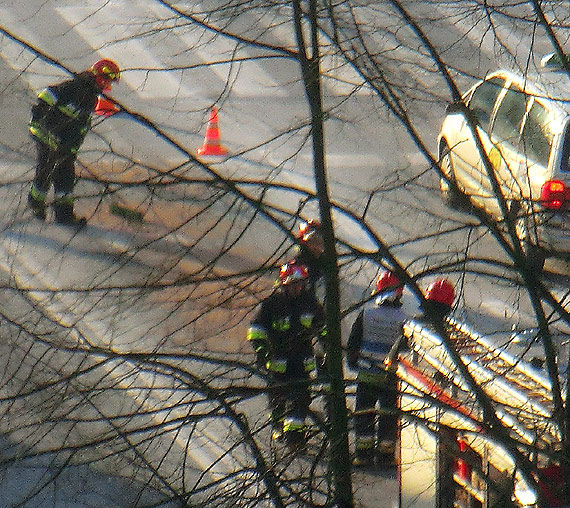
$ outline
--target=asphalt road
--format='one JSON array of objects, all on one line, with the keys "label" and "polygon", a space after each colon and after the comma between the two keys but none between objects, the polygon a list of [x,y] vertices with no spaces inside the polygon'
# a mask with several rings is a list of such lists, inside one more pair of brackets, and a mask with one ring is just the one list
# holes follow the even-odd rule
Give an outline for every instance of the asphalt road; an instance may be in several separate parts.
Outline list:
[{"label": "asphalt road", "polygon": [[[222,219],[231,205],[229,198],[207,201],[197,186],[190,191],[170,188],[150,199],[145,187],[121,188],[120,183],[131,183],[143,174],[166,174],[187,159],[183,152],[124,114],[101,121],[86,141],[80,159],[88,168],[82,174],[99,173],[115,179],[119,202],[146,212],[144,225],[131,224],[109,214],[109,200],[102,205],[91,195],[97,188],[83,180],[76,188],[83,197],[77,207],[90,218],[88,229],[76,235],[56,226],[31,223],[22,201],[31,178],[34,154],[26,126],[35,90],[61,79],[65,74],[22,51],[6,38],[0,48],[0,81],[2,112],[0,127],[4,157],[0,207],[5,219],[2,235],[5,274],[22,286],[41,290],[28,294],[28,300],[68,333],[120,352],[165,350],[178,352],[197,347],[224,352],[244,351],[242,316],[256,304],[254,291],[246,292],[245,302],[208,314],[215,290],[192,296],[179,287],[152,293],[138,290],[147,283],[159,284],[197,273],[213,255],[252,220],[254,225],[214,267],[216,275],[254,268],[263,260],[278,260],[283,235],[264,220],[251,217],[251,210],[237,212],[231,226]],[[171,17],[172,13],[152,0],[109,1],[96,10],[90,3],[69,1],[3,2],[0,11],[3,27],[75,70],[83,70],[99,57],[115,58],[126,71],[111,95],[128,110],[152,119],[172,140],[191,152],[202,144],[209,108],[217,103],[223,144],[229,149],[230,158],[213,166],[223,175],[275,182],[312,189],[311,151],[302,134],[288,134],[288,130],[302,122],[308,113],[296,63],[281,59],[253,60],[231,68],[210,63],[233,55],[231,42],[202,36]],[[450,260],[472,240],[464,231],[434,236],[466,218],[450,212],[440,203],[436,179],[427,171],[428,164],[402,127],[366,89],[348,98],[355,77],[348,69],[336,69],[332,57],[322,60],[336,78],[324,80],[325,104],[334,108],[326,129],[328,173],[333,200],[361,213],[368,202],[367,220],[404,263],[422,265],[427,257]],[[481,26],[467,30],[472,18],[454,17],[453,8],[418,2],[411,7],[431,18],[424,28],[456,71],[462,89],[497,66],[513,64]],[[514,287],[497,285],[493,279],[467,275],[460,307],[463,315],[484,332],[508,335],[511,325],[528,326],[528,305]],[[377,45],[392,54],[392,64],[398,60],[411,63],[397,66],[401,83],[419,83],[435,93],[409,103],[409,114],[429,149],[433,150],[449,93],[434,72],[413,74],[415,52],[405,47],[405,33],[376,38]],[[374,277],[374,267],[366,264],[347,273],[343,299],[349,304],[361,297]],[[339,238],[364,247],[370,243],[356,222],[338,213],[335,217]],[[501,38],[516,49],[522,63],[532,32],[497,23]],[[246,14],[233,23],[235,30],[264,32],[271,20],[263,17],[252,23]],[[292,192],[273,192],[269,200],[293,211],[299,206],[299,195]],[[498,253],[495,243],[484,235],[469,245],[473,252],[484,256]],[[394,485],[393,478],[358,477],[360,496],[371,486]],[[267,35],[268,41],[292,43],[289,32],[282,28]],[[375,23],[392,24],[393,14],[380,8],[374,11]],[[214,212],[208,221],[188,220],[191,213],[207,207]],[[132,158],[141,165],[127,172],[120,156]],[[205,175],[192,165],[180,169],[179,175]],[[536,54],[549,49],[543,36],[537,34]],[[563,293],[566,279],[552,277],[553,286]],[[406,295],[406,310],[414,314],[416,301]],[[196,6],[206,11],[217,2],[204,2]],[[195,451],[195,464],[209,459]],[[53,294],[49,289],[80,289]],[[314,202],[303,213],[316,212]],[[243,55],[254,56],[255,50],[244,50]],[[167,32],[156,27],[178,26]],[[116,157],[101,157],[111,149]],[[186,71],[166,70],[186,66]],[[176,234],[167,233],[175,224]],[[212,226],[214,234],[203,234]],[[128,285],[129,291],[115,290]],[[217,333],[209,338],[213,326]]]}]

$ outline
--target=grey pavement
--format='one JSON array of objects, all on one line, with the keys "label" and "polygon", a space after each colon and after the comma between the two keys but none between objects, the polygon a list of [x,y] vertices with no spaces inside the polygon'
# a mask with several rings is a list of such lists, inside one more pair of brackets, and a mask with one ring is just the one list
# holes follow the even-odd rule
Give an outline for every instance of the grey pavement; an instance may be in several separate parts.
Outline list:
[{"label": "grey pavement", "polygon": [[135,508],[152,507],[174,508],[175,504],[166,502],[163,496],[148,486],[98,472],[91,466],[86,465],[59,467],[43,459],[28,459],[0,467],[0,508]]}]

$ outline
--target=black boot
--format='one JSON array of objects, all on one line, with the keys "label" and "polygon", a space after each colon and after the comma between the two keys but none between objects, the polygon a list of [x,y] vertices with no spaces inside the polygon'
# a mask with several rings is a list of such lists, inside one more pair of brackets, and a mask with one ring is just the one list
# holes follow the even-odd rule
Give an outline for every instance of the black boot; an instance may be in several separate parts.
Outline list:
[{"label": "black boot", "polygon": [[35,217],[43,221],[46,219],[46,207],[45,202],[34,197],[30,191],[27,199],[28,205],[31,209]]},{"label": "black boot", "polygon": [[74,213],[72,204],[65,204],[57,203],[53,205],[55,216],[55,222],[59,224],[80,227],[84,226],[86,223],[86,219],[82,217],[76,217]]}]

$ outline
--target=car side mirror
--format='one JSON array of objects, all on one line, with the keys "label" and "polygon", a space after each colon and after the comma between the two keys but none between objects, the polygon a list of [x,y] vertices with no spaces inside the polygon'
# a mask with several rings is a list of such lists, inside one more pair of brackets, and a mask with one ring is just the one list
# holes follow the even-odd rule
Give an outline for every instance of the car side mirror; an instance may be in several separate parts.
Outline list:
[{"label": "car side mirror", "polygon": [[464,111],[464,107],[463,103],[459,102],[454,102],[447,105],[446,110],[447,114],[455,114],[460,113]]},{"label": "car side mirror", "polygon": [[484,112],[478,109],[473,110],[461,102],[453,102],[448,105],[446,109],[447,114],[462,114],[469,117],[478,125],[482,125],[485,119],[488,123],[488,119],[486,120]]}]

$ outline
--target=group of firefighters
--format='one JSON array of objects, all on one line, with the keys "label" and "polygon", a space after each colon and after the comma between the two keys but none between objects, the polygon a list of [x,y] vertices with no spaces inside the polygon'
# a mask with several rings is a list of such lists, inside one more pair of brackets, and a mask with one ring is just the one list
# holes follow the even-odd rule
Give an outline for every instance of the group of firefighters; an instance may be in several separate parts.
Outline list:
[{"label": "group of firefighters", "polygon": [[[297,235],[297,256],[281,267],[276,290],[261,305],[247,332],[247,338],[255,350],[258,367],[266,374],[273,439],[297,443],[304,438],[311,399],[310,393],[311,373],[317,366],[324,367],[324,355],[315,355],[315,340],[321,344],[320,352],[326,347],[325,311],[316,296],[315,288],[322,275],[320,258],[325,251],[319,223],[314,220],[300,223]],[[353,416],[354,430],[354,466],[390,465],[394,463],[397,429],[396,405],[397,401],[397,380],[393,369],[387,368],[385,360],[393,358],[402,344],[404,323],[407,317],[402,309],[403,284],[393,273],[384,270],[377,279],[372,304],[363,308],[353,323],[345,348],[348,368],[356,373],[356,399]],[[108,115],[119,110],[113,102],[112,113],[97,111],[99,104],[110,103],[104,96],[120,78],[120,68],[113,60],[103,59],[97,61],[87,70],[68,80],[41,90],[32,111],[29,129],[37,148],[37,161],[33,183],[28,194],[28,204],[34,216],[43,221],[47,216],[47,196],[52,184],[54,192],[53,207],[55,222],[63,225],[81,227],[87,220],[75,215],[73,191],[76,179],[74,167],[78,151],[88,131],[93,113]],[[424,298],[432,316],[444,317],[451,310],[455,297],[454,286],[442,277],[427,287]]]},{"label": "group of firefighters", "polygon": [[[311,399],[309,389],[311,373],[315,368],[314,340],[326,341],[325,313],[315,294],[315,285],[321,277],[320,258],[325,251],[318,221],[301,222],[298,232],[298,251],[294,260],[283,265],[279,273],[278,290],[263,302],[246,335],[257,355],[257,365],[266,373],[269,380],[268,392],[274,439],[296,439],[303,435]],[[34,180],[28,195],[28,204],[36,218],[46,220],[46,200],[51,184],[54,189],[53,209],[56,223],[82,227],[86,219],[75,216],[73,191],[75,180],[74,167],[78,151],[90,126],[90,119],[102,94],[109,92],[113,83],[119,81],[121,70],[115,62],[104,58],[96,62],[87,70],[70,79],[42,90],[33,108],[29,128],[37,147],[37,162]],[[402,309],[402,284],[392,273],[385,271],[378,277],[373,305],[362,310],[353,324],[346,348],[348,367],[357,372],[356,402],[354,415],[355,445],[354,464],[364,466],[379,462],[391,462],[394,456],[397,422],[393,411],[396,401],[396,377],[384,367],[384,360],[397,340],[402,336],[402,327],[406,317]],[[444,314],[450,311],[454,298],[454,287],[445,279],[439,279],[427,288],[425,298]],[[375,410],[376,403],[380,405],[380,411]]]},{"label": "group of firefighters", "polygon": [[[247,332],[247,338],[256,352],[258,365],[268,377],[268,395],[273,438],[296,442],[303,440],[310,401],[310,374],[322,359],[313,350],[314,342],[326,341],[325,315],[321,304],[315,296],[315,285],[321,274],[318,262],[324,251],[320,225],[316,220],[300,223],[298,234],[297,256],[281,267],[276,291],[263,301]],[[403,284],[391,271],[382,271],[376,282],[373,304],[362,309],[353,324],[346,346],[347,367],[356,372],[356,401],[354,411],[355,452],[353,462],[355,466],[389,465],[394,463],[397,432],[397,418],[395,414],[397,387],[395,374],[385,366],[385,360],[394,353],[392,349],[400,347],[406,315],[402,309]],[[455,295],[453,286],[447,279],[441,278],[429,285],[425,292],[425,298],[431,305],[431,310],[443,316],[451,310]]]}]

